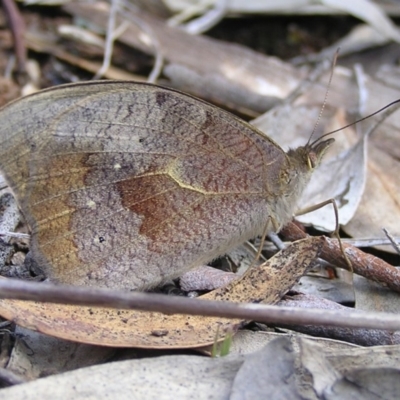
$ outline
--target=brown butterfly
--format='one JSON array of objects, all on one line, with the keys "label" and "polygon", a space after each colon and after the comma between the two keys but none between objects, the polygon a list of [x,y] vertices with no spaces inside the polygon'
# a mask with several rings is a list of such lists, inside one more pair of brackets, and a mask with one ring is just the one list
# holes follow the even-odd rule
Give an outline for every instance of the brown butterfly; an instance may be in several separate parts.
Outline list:
[{"label": "brown butterfly", "polygon": [[269,231],[286,223],[292,218],[299,197],[332,140],[317,141],[287,152],[261,132],[233,115],[205,102],[180,92],[148,84],[118,81],[102,81],[59,86],[17,100],[0,110],[0,167],[17,200],[31,230],[31,254],[51,280],[63,283],[129,289],[146,289],[178,276],[194,267],[204,264],[249,239],[261,234],[269,221]]}]

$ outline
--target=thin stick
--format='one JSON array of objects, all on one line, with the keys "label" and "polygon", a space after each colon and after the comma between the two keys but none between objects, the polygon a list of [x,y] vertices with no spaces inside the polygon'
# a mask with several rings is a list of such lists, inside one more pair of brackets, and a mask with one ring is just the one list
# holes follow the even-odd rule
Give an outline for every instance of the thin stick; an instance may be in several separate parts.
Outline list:
[{"label": "thin stick", "polygon": [[105,47],[103,62],[102,66],[93,78],[94,80],[99,79],[105,74],[111,64],[111,60],[115,38],[114,32],[116,19],[116,15],[118,11],[119,7],[119,0],[112,0],[110,10],[107,29]]},{"label": "thin stick", "polygon": [[400,253],[400,244],[396,242],[395,238],[392,236],[386,228],[383,228],[383,230],[385,234],[389,240],[391,242],[392,246],[399,255]]},{"label": "thin stick", "polygon": [[134,9],[130,3],[124,2],[124,6],[129,14],[129,22],[130,22],[136,25],[147,35],[150,40],[150,43],[154,50],[155,61],[152,69],[147,80],[150,83],[156,83],[162,71],[164,63],[164,56],[157,36],[149,24],[144,21],[145,20],[140,19],[134,11],[132,12],[133,8]]},{"label": "thin stick", "polygon": [[351,311],[316,309],[300,309],[296,307],[284,307],[255,304],[241,304],[229,302],[182,298],[177,296],[169,296],[152,293],[132,292],[125,292],[106,289],[98,289],[57,285],[46,283],[29,282],[13,279],[0,279],[0,297],[47,302],[62,304],[71,304],[94,307],[104,307],[120,309],[132,309],[146,311],[162,312],[168,314],[199,315],[258,321],[267,323],[336,326],[354,328],[392,330],[400,330],[400,318],[396,315],[386,313]]},{"label": "thin stick", "polygon": [[10,28],[13,38],[16,58],[17,62],[18,73],[22,75],[26,73],[26,57],[27,51],[24,38],[25,30],[25,24],[23,19],[19,12],[19,11],[13,0],[3,0],[2,2],[5,13],[6,13]]},{"label": "thin stick", "polygon": [[[366,253],[351,245],[345,243],[346,253],[350,260],[354,273],[382,284],[382,285],[400,293],[400,270],[377,257]],[[326,238],[325,242],[322,249],[320,257],[334,265],[348,270],[348,264],[342,257],[343,254],[340,249],[336,240]],[[301,240],[309,236],[293,223],[289,223],[280,231],[287,240]]]},{"label": "thin stick", "polygon": [[23,233],[15,232],[10,232],[6,231],[8,232],[0,232],[0,237],[10,237],[21,239],[30,239],[31,235]]},{"label": "thin stick", "polygon": [[197,35],[205,32],[209,30],[220,22],[225,16],[228,8],[228,4],[229,0],[217,0],[214,4],[213,8],[207,12],[206,12],[200,17],[196,19],[189,22],[183,27],[186,32],[193,35]]}]

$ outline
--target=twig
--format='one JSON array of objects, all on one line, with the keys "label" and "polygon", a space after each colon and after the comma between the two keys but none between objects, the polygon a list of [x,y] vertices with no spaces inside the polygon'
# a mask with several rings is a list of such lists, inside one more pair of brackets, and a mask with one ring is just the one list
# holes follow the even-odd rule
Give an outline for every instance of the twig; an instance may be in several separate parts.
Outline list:
[{"label": "twig", "polygon": [[[151,27],[151,26],[137,16],[136,13],[129,12],[127,19],[132,23],[138,26],[138,28],[144,32],[145,36],[143,34],[142,41],[146,39],[146,44],[152,47],[154,51],[155,61],[152,69],[147,80],[150,83],[156,83],[162,71],[164,63],[164,56],[158,38],[156,34]],[[128,10],[126,11],[131,11],[131,6],[128,2],[124,2],[124,7]],[[151,43],[147,43],[148,41]]]},{"label": "twig", "polygon": [[98,71],[93,78],[94,80],[99,79],[105,74],[109,67],[111,63],[111,59],[112,55],[115,37],[114,33],[116,17],[119,7],[119,0],[112,0],[110,10],[107,29],[105,46],[104,53],[103,63],[101,67]]},{"label": "twig", "polygon": [[[343,246],[353,268],[353,272],[386,286],[395,291],[400,293],[400,271],[396,268],[375,256],[368,254],[349,244],[343,243]],[[337,239],[326,238],[321,252],[320,257],[333,264],[344,269],[350,270],[343,257]],[[289,240],[298,240],[309,236],[298,228],[294,223],[290,223],[281,230],[282,235]]]},{"label": "twig", "polygon": [[396,242],[396,240],[390,233],[386,228],[383,228],[383,230],[385,234],[391,243],[393,247],[398,254],[400,254],[400,247],[399,243]]},{"label": "twig", "polygon": [[193,35],[197,35],[205,32],[209,30],[220,22],[225,16],[227,12],[228,6],[228,0],[217,0],[215,3],[213,8],[207,12],[206,12],[200,17],[196,19],[189,22],[183,27],[186,32]]},{"label": "twig", "polygon": [[[364,346],[388,345],[399,344],[400,340],[400,335],[396,332],[390,332],[379,330],[353,329],[338,327],[334,327],[301,325],[283,325],[283,327],[310,335],[320,337],[325,337],[333,339],[340,340]],[[340,310],[344,313],[357,311],[348,307],[343,306],[335,302],[319,297],[308,294],[297,293],[299,294],[290,294],[282,299],[277,305],[288,307],[312,308],[336,310]],[[363,312],[359,310],[357,312]]]},{"label": "twig", "polygon": [[30,234],[28,234],[17,232],[0,232],[0,237],[10,237],[22,239],[30,239]]},{"label": "twig", "polygon": [[267,323],[286,324],[299,324],[333,326],[356,328],[391,330],[400,330],[400,320],[397,315],[387,313],[367,312],[363,313],[357,312],[345,312],[330,310],[303,309],[255,304],[240,304],[224,301],[215,301],[168,296],[152,293],[114,291],[114,290],[57,285],[46,283],[29,282],[13,279],[0,279],[0,297],[24,300],[30,300],[63,304],[70,304],[95,307],[104,307],[120,309],[130,309],[159,312],[171,314],[202,315],[234,319],[253,320]]},{"label": "twig", "polygon": [[[392,242],[390,239],[382,237],[369,237],[365,238],[343,238],[341,239],[343,243],[346,243],[355,247],[360,248],[379,246],[393,246],[393,241],[396,243],[399,242],[400,244],[400,237],[392,237],[393,240]],[[272,252],[276,252],[276,245],[272,242],[265,242],[263,248],[264,251]],[[287,242],[282,242],[284,248],[291,241],[285,241]],[[255,244],[259,243],[258,240],[259,239],[255,240]],[[255,248],[253,246],[252,250]]]},{"label": "twig", "polygon": [[358,110],[358,114],[360,117],[365,115],[366,104],[368,99],[368,91],[366,87],[366,78],[365,73],[361,64],[357,63],[354,66],[354,71],[358,88],[359,100]]},{"label": "twig", "polygon": [[[273,243],[278,250],[281,250],[285,248],[285,244],[283,242],[275,232],[273,232],[267,235],[267,236],[269,240]],[[263,247],[264,249],[264,246]]]},{"label": "twig", "polygon": [[12,0],[3,0],[2,4],[8,20],[11,32],[13,37],[15,53],[17,61],[17,65],[18,73],[22,77],[26,72],[26,55],[27,53],[24,36],[25,32],[25,24],[14,1]]}]

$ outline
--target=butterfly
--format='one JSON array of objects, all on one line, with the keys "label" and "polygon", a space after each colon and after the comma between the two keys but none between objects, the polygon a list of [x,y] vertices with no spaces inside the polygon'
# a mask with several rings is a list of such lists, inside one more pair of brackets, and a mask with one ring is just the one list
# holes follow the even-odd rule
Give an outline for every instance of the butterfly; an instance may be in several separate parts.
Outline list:
[{"label": "butterfly", "polygon": [[0,110],[0,168],[15,197],[31,231],[31,255],[51,281],[68,284],[138,290],[151,288],[224,254],[236,246],[263,233],[281,227],[293,217],[297,201],[333,139],[319,140],[286,152],[265,134],[233,115],[213,105],[178,91],[150,84],[122,81],[93,81],[54,87],[12,102]]}]

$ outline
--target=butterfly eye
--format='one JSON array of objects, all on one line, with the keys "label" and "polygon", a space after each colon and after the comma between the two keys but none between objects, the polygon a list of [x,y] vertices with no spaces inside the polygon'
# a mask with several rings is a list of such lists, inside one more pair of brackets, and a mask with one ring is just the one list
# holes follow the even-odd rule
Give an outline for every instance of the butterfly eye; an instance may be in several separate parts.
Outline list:
[{"label": "butterfly eye", "polygon": [[291,175],[285,172],[282,172],[281,176],[282,180],[282,182],[285,182],[286,184],[286,185],[290,183],[292,178],[291,179]]},{"label": "butterfly eye", "polygon": [[307,163],[310,170],[312,170],[317,166],[318,162],[317,156],[314,152],[310,152],[307,157]]}]

